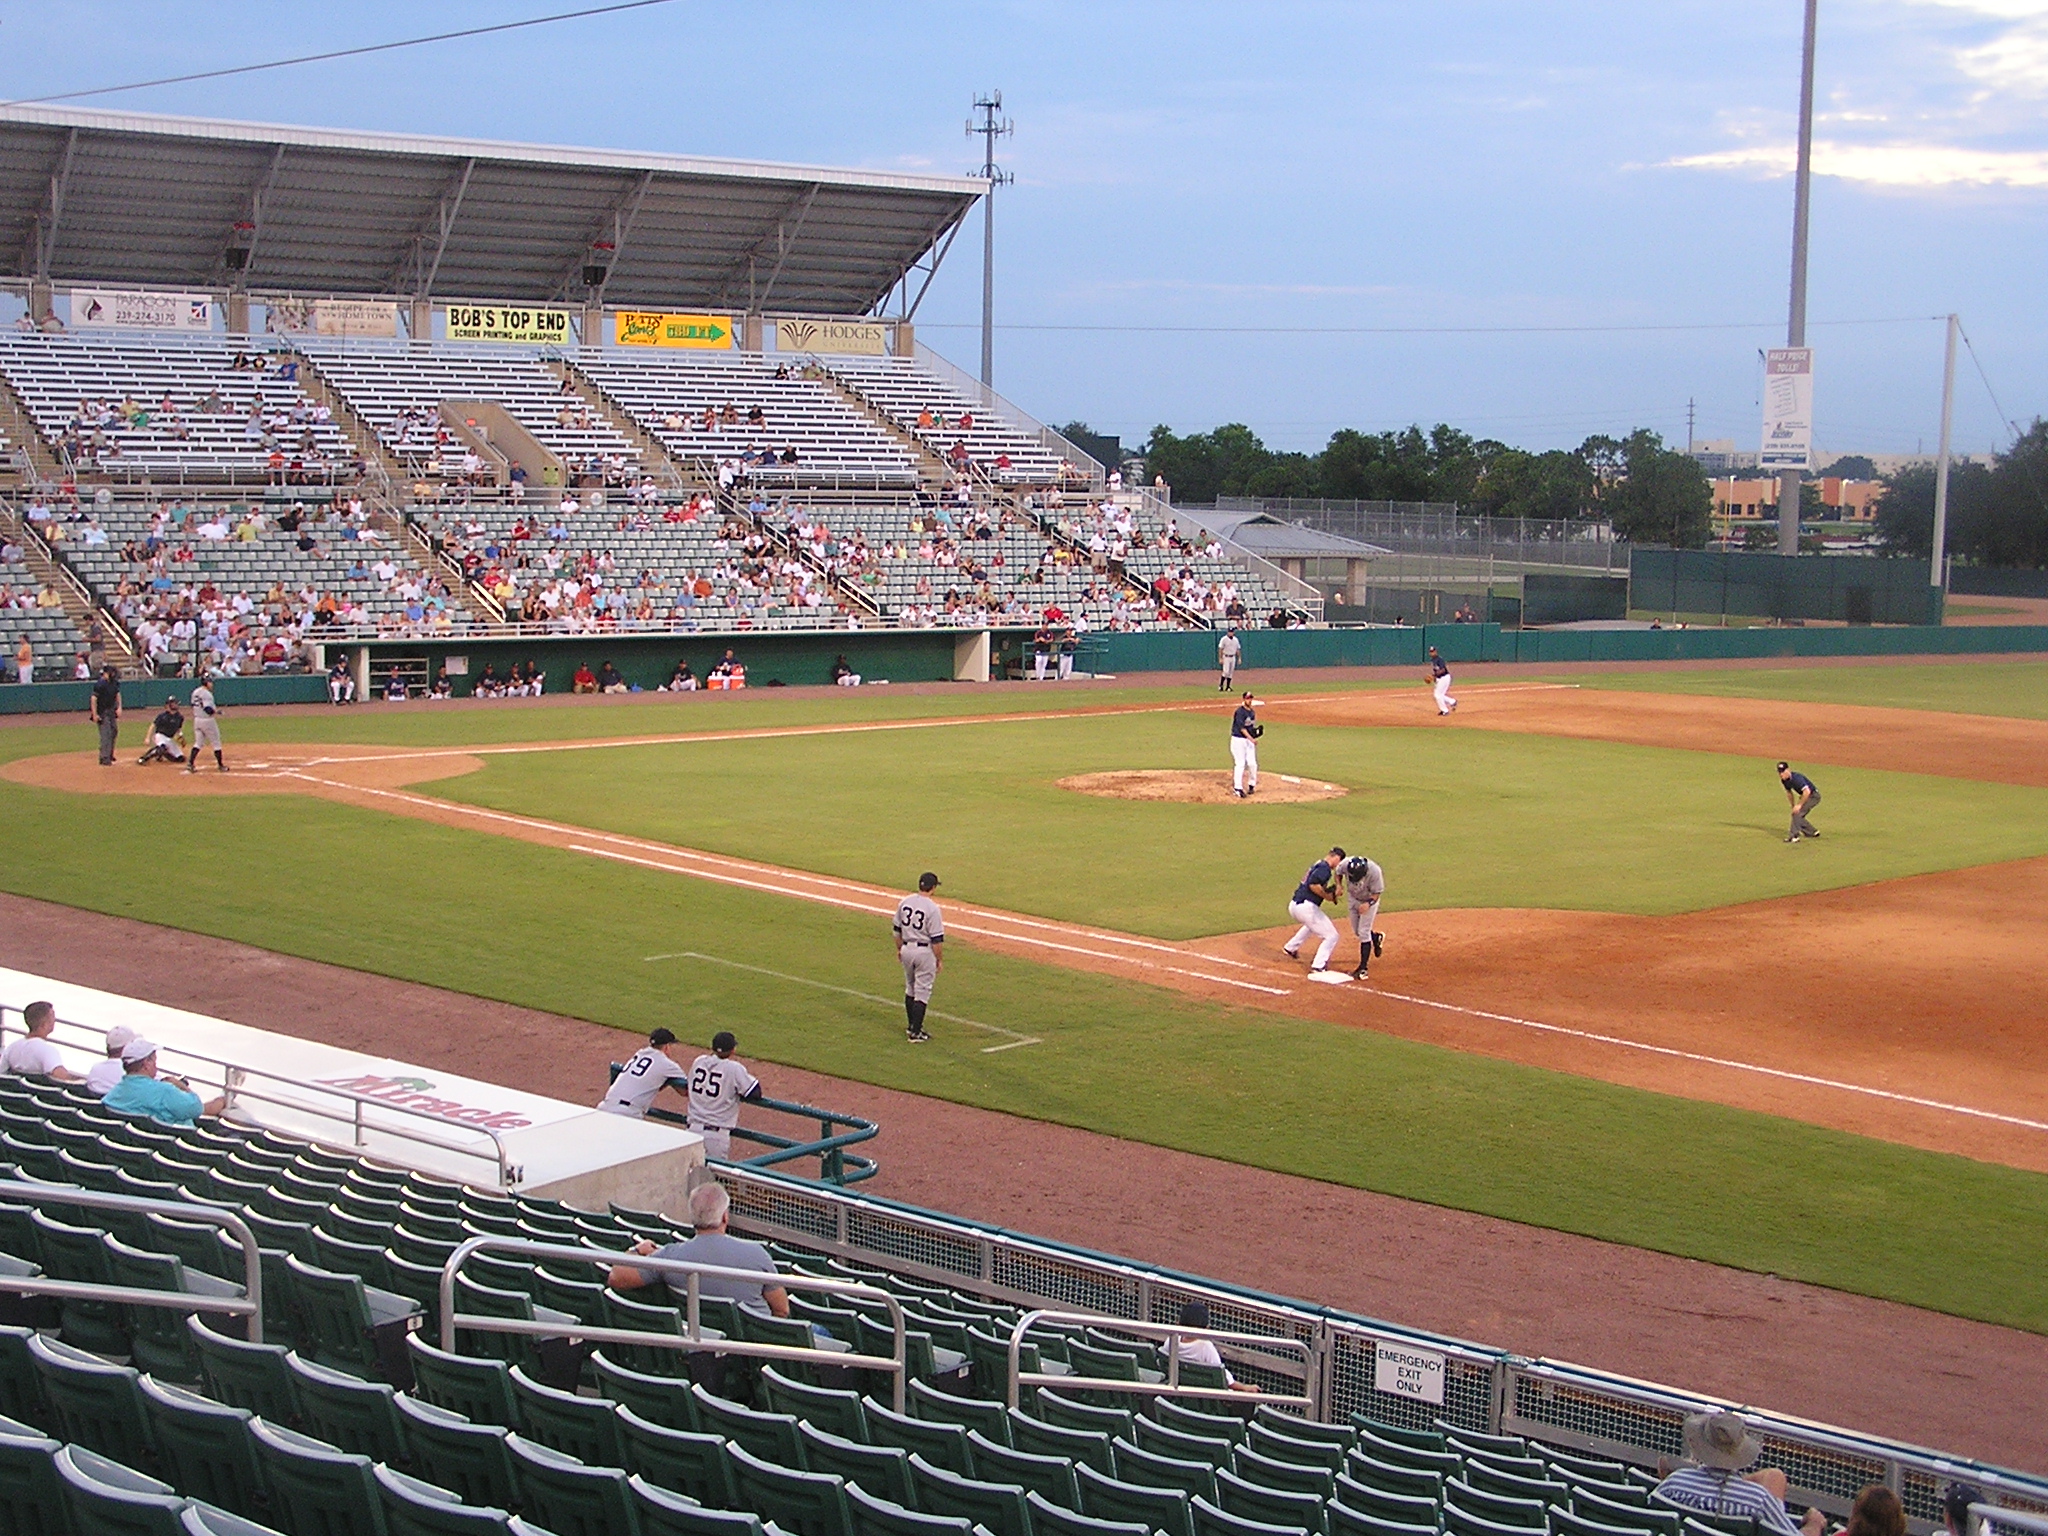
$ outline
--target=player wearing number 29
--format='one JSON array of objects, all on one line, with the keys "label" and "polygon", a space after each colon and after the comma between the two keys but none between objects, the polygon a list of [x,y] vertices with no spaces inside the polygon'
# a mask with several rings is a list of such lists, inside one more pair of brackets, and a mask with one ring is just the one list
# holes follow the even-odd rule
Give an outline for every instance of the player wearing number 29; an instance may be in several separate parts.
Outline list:
[{"label": "player wearing number 29", "polygon": [[895,947],[904,972],[907,1037],[910,1043],[923,1043],[932,1038],[923,1026],[934,983],[942,963],[944,932],[942,914],[930,894],[941,883],[936,873],[926,872],[919,877],[917,892],[904,897],[896,910],[892,926]]},{"label": "player wearing number 29", "polygon": [[732,1032],[722,1031],[713,1036],[711,1053],[699,1055],[692,1063],[688,1074],[689,1127],[704,1138],[706,1156],[725,1160],[730,1154],[730,1138],[742,1102],[758,1101],[762,1096],[762,1086],[743,1064],[733,1058],[738,1043]]},{"label": "player wearing number 29", "polygon": [[687,1091],[689,1073],[668,1053],[677,1037],[667,1028],[658,1028],[651,1032],[648,1045],[636,1052],[624,1065],[613,1080],[598,1108],[606,1112],[643,1118],[663,1087],[672,1085],[679,1091]]}]

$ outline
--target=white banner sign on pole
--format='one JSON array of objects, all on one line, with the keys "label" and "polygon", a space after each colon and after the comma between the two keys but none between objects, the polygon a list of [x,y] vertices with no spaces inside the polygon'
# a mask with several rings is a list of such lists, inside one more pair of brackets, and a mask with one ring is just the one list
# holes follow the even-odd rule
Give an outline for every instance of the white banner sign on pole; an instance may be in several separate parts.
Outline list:
[{"label": "white banner sign on pole", "polygon": [[79,288],[69,291],[71,328],[139,329],[208,332],[212,327],[212,298],[207,294],[90,289]]},{"label": "white banner sign on pole", "polygon": [[1444,1400],[1445,1356],[1440,1353],[1383,1340],[1376,1340],[1374,1387],[1379,1392],[1441,1406]]},{"label": "white banner sign on pole", "polygon": [[1763,428],[1759,465],[1762,470],[1785,469],[1805,470],[1810,467],[1813,415],[1813,352],[1811,348],[1780,348],[1767,351],[1763,395]]}]

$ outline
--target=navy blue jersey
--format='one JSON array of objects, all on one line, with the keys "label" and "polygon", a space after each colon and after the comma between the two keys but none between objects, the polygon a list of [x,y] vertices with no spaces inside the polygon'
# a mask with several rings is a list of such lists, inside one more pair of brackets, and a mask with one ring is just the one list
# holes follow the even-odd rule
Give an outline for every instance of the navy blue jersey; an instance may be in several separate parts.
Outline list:
[{"label": "navy blue jersey", "polygon": [[1242,704],[1234,711],[1230,733],[1233,738],[1250,738],[1250,733],[1248,728],[1256,719],[1253,707]]},{"label": "navy blue jersey", "polygon": [[1816,788],[1808,777],[1801,773],[1794,771],[1786,775],[1782,782],[1791,791],[1802,795],[1810,791],[1817,793]]},{"label": "navy blue jersey", "polygon": [[1449,675],[1450,670],[1447,664],[1441,656],[1433,653],[1430,658],[1432,673],[1433,677],[1440,678]]},{"label": "navy blue jersey", "polygon": [[[1295,891],[1292,900],[1297,903],[1305,902],[1320,907],[1326,895],[1331,894],[1335,877],[1329,865],[1321,859],[1311,865]],[[1324,894],[1319,896],[1311,887],[1322,887]]]}]

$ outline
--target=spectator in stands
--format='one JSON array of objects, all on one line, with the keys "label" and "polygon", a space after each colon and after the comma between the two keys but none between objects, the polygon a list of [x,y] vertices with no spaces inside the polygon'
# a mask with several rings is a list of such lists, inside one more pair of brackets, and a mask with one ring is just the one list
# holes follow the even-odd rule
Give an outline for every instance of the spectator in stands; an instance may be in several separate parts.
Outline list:
[{"label": "spectator in stands", "polygon": [[80,1081],[79,1075],[62,1066],[58,1049],[51,1038],[56,1020],[54,1005],[45,1000],[29,1003],[23,1011],[26,1036],[10,1043],[0,1057],[0,1072],[14,1075],[43,1077],[60,1082]]},{"label": "spectator in stands", "polygon": [[15,649],[14,657],[16,674],[15,679],[18,683],[28,684],[33,682],[36,662],[34,647],[28,635],[22,634]]},{"label": "spectator in stands", "polygon": [[572,678],[572,691],[577,694],[595,694],[598,690],[598,678],[589,668],[587,662],[580,662]]},{"label": "spectator in stands", "polygon": [[1840,1536],[1906,1536],[1907,1529],[1904,1509],[1897,1495],[1883,1484],[1871,1484],[1860,1490],[1853,1504],[1849,1521]]},{"label": "spectator in stands", "polygon": [[1683,1435],[1689,1462],[1666,1477],[1654,1491],[1659,1498],[1680,1508],[1710,1514],[1756,1519],[1760,1531],[1782,1536],[1820,1536],[1827,1524],[1819,1508],[1809,1508],[1802,1524],[1794,1524],[1785,1506],[1786,1476],[1780,1468],[1763,1468],[1744,1474],[1761,1449],[1742,1418],[1735,1413],[1705,1413],[1686,1416]]},{"label": "spectator in stands", "polygon": [[192,1125],[199,1118],[217,1116],[226,1108],[225,1094],[203,1102],[182,1077],[159,1075],[157,1045],[139,1037],[131,1040],[122,1050],[124,1077],[105,1095],[106,1108],[124,1114],[145,1116],[170,1125]]},{"label": "spectator in stands", "polygon": [[628,685],[608,658],[600,667],[597,680],[599,691],[608,694],[622,694],[628,692]]},{"label": "spectator in stands", "polygon": [[121,1058],[126,1046],[136,1038],[136,1031],[124,1025],[118,1025],[107,1031],[104,1044],[105,1057],[86,1071],[84,1082],[90,1092],[103,1098],[120,1082],[125,1074],[125,1067]]},{"label": "spectator in stands", "polygon": [[[1225,1366],[1213,1340],[1206,1337],[1176,1339],[1176,1352],[1181,1363],[1203,1366],[1221,1371],[1230,1390],[1255,1394],[1259,1389],[1254,1385],[1238,1382]],[[1211,1325],[1206,1302],[1196,1300],[1183,1304],[1178,1321],[1184,1328],[1207,1330]]]},{"label": "spectator in stands", "polygon": [[[727,1269],[757,1271],[771,1278],[758,1283],[705,1275],[699,1279],[699,1295],[728,1299],[747,1309],[787,1319],[790,1310],[787,1291],[773,1281],[779,1273],[766,1246],[728,1234],[730,1202],[725,1190],[716,1183],[705,1183],[691,1192],[688,1202],[689,1218],[695,1234],[689,1241],[658,1247],[644,1238],[634,1244],[630,1253]],[[678,1298],[685,1293],[686,1276],[618,1264],[609,1269],[607,1281],[614,1290],[631,1291],[665,1281]]]},{"label": "spectator in stands", "polygon": [[1950,1482],[1944,1490],[1942,1501],[1944,1523],[1948,1536],[1973,1536],[1971,1529],[1970,1505],[1986,1502],[1984,1492],[1975,1486],[1960,1482]]}]

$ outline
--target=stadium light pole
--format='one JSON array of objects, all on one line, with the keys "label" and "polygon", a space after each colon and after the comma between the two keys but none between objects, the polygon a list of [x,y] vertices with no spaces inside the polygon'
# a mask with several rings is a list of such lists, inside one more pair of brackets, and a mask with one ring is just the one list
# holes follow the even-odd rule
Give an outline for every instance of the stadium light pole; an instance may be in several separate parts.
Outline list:
[{"label": "stadium light pole", "polygon": [[1000,90],[976,98],[973,109],[981,115],[980,120],[969,119],[966,128],[968,136],[981,136],[984,141],[984,161],[979,173],[988,184],[983,198],[985,214],[980,379],[985,390],[992,389],[993,363],[993,298],[994,286],[993,231],[994,190],[998,186],[1014,182],[1014,176],[999,169],[993,159],[995,141],[1014,132],[1014,124],[1001,116],[1002,98]]},{"label": "stadium light pole", "polygon": [[[1818,0],[1805,0],[1802,70],[1797,151],[1787,347],[1805,347],[1812,129]],[[1780,474],[1779,547],[1781,555],[1798,555],[1801,483],[1789,469]]]},{"label": "stadium light pole", "polygon": [[1959,324],[1959,317],[1953,313],[1947,315],[1945,364],[1936,476],[1931,551],[1930,584],[1937,592],[1943,589],[1948,487],[1950,468],[1953,400]]}]

